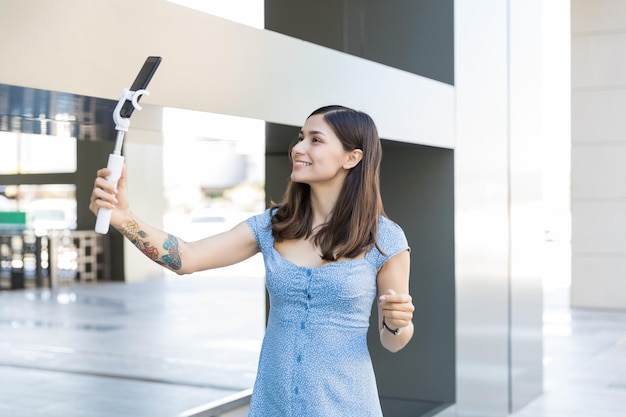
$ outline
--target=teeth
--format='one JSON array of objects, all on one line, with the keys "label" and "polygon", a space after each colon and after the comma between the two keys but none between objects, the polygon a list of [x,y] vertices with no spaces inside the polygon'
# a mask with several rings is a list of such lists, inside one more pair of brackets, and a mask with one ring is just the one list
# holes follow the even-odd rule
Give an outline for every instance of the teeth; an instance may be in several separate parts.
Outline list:
[{"label": "teeth", "polygon": [[297,166],[310,166],[311,164],[306,162],[296,161],[295,164]]}]

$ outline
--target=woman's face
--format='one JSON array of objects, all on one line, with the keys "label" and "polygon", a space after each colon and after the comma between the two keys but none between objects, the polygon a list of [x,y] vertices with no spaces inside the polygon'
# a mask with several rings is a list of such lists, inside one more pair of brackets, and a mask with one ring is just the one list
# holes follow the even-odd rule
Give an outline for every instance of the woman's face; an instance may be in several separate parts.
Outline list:
[{"label": "woman's face", "polygon": [[326,183],[336,183],[341,184],[349,171],[344,167],[348,161],[350,152],[345,151],[341,142],[332,129],[326,122],[322,114],[310,116],[300,131],[298,141],[291,151],[292,169],[291,180],[295,182],[306,183],[310,185]]}]

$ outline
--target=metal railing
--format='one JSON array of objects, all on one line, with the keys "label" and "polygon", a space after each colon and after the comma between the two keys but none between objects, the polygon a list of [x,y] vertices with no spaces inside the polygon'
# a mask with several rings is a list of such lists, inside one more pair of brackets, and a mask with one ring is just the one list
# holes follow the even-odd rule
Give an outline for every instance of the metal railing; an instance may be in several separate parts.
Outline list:
[{"label": "metal railing", "polygon": [[28,287],[46,287],[55,288],[61,285],[76,283],[92,282],[110,279],[109,268],[109,257],[108,236],[98,234],[92,231],[55,231],[43,236],[38,236],[29,230],[0,230],[0,289],[18,289]]}]

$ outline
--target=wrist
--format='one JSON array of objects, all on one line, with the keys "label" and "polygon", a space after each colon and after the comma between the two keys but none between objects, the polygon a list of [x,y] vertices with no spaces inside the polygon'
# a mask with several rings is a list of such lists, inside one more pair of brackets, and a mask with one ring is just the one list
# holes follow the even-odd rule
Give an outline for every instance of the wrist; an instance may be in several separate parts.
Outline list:
[{"label": "wrist", "polygon": [[402,332],[406,327],[407,326],[394,328],[394,327],[388,325],[386,322],[385,316],[383,316],[382,323],[383,329],[389,332],[394,335],[398,335],[402,333]]},{"label": "wrist", "polygon": [[137,222],[132,213],[129,211],[123,215],[123,216],[114,226],[116,229],[131,241],[136,239],[139,231],[139,226]]}]

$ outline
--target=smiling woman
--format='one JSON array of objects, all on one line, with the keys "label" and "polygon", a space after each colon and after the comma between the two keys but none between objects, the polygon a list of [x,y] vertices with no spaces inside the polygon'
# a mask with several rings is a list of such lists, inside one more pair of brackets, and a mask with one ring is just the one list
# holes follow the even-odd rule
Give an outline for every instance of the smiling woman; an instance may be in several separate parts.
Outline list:
[{"label": "smiling woman", "polygon": [[290,155],[293,165],[290,183],[273,221],[273,230],[278,242],[282,240],[308,238],[314,234],[315,245],[322,251],[321,258],[327,261],[332,261],[345,256],[349,258],[360,255],[375,239],[378,217],[384,214],[380,195],[379,176],[382,149],[375,124],[367,114],[338,106],[327,106],[317,110],[308,117],[300,132],[298,140],[291,148]]},{"label": "smiling woman", "polygon": [[414,308],[409,291],[409,248],[403,230],[385,215],[380,194],[379,177],[382,149],[376,126],[368,114],[341,106],[326,106],[315,111],[306,118],[297,142],[291,147],[292,175],[283,200],[262,213],[248,218],[228,231],[190,242],[151,226],[132,212],[127,194],[125,169],[116,187],[107,180],[109,169],[100,169],[92,192],[90,208],[95,214],[101,207],[112,208],[111,223],[149,259],[178,274],[187,274],[239,263],[260,252],[263,256],[266,273],[266,287],[270,297],[270,310],[250,407],[250,417],[273,415],[300,417],[327,415],[353,415],[377,417],[382,415],[367,339],[373,302],[377,300],[378,319],[376,329],[382,346],[392,352],[402,349],[413,336],[412,320]]}]

